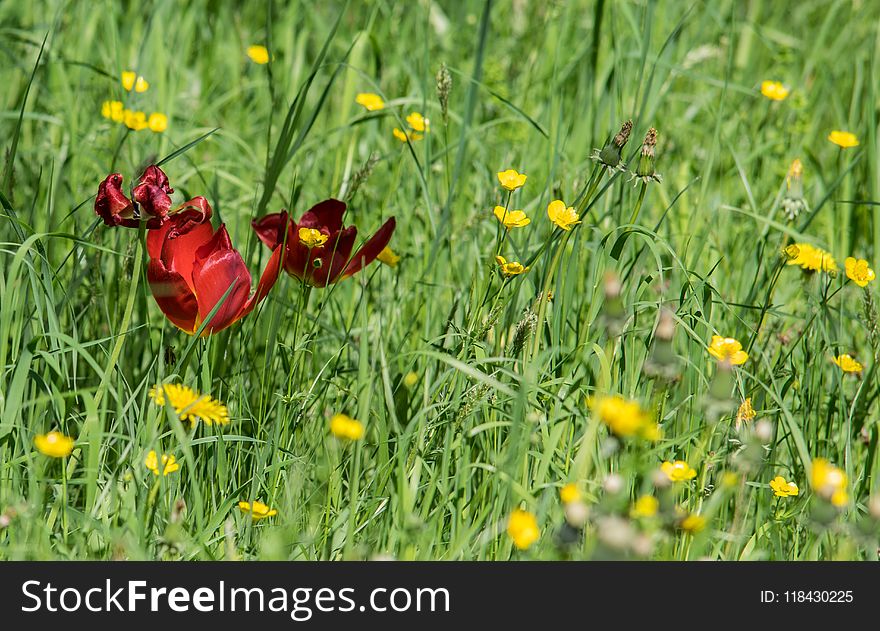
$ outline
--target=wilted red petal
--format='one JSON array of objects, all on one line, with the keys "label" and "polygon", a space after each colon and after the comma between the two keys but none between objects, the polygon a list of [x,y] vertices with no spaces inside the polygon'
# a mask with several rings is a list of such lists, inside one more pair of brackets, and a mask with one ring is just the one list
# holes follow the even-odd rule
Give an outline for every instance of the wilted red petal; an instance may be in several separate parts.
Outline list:
[{"label": "wilted red petal", "polygon": [[276,282],[281,272],[281,264],[283,257],[283,250],[280,246],[275,248],[259,280],[255,293],[246,303],[233,322],[249,314],[268,294]]},{"label": "wilted red petal", "polygon": [[195,293],[198,299],[198,307],[199,319],[204,321],[213,309],[229,291],[218,311],[211,320],[205,331],[212,333],[222,330],[235,321],[246,304],[251,286],[251,276],[240,254],[232,246],[225,226],[221,226],[211,240],[200,247],[195,253],[195,261],[192,268],[192,275]]},{"label": "wilted red petal", "polygon": [[270,214],[260,219],[252,221],[252,226],[258,237],[265,245],[274,250],[284,239],[284,230],[289,221],[288,214],[285,210],[281,212]]},{"label": "wilted red petal", "polygon": [[131,200],[122,192],[121,187],[123,180],[123,176],[117,172],[109,175],[100,183],[94,206],[96,214],[101,217],[106,225],[111,226],[124,225],[128,227],[138,227],[138,220],[134,215],[134,209]]},{"label": "wilted red petal", "polygon": [[170,194],[174,192],[170,186],[167,176],[158,166],[150,165],[146,170],[133,190],[133,196],[146,214],[159,217],[166,216],[171,206]]},{"label": "wilted red petal", "polygon": [[396,226],[396,219],[392,217],[359,249],[345,268],[341,276],[343,278],[348,277],[356,273],[371,263],[388,244],[392,236]]},{"label": "wilted red petal", "polygon": [[332,234],[341,229],[342,225],[342,219],[347,205],[342,201],[331,198],[318,203],[306,212],[298,222],[299,227],[314,228],[325,228],[328,234]]},{"label": "wilted red petal", "polygon": [[162,311],[171,322],[186,332],[191,334],[195,331],[198,312],[198,303],[187,282],[176,272],[166,269],[161,260],[157,259],[151,259],[147,269],[147,277],[151,291],[158,305]]}]

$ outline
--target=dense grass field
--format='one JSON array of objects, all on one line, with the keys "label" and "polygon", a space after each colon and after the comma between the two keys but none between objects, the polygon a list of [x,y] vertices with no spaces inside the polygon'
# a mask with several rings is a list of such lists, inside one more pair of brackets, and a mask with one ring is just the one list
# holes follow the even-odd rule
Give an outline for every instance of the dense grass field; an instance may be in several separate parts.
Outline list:
[{"label": "dense grass field", "polygon": [[[880,529],[877,284],[869,267],[880,252],[880,164],[878,158],[880,7],[869,1],[500,0],[228,3],[211,1],[92,2],[41,1],[0,3],[0,127],[4,152],[0,188],[0,559],[876,559]],[[167,227],[192,210],[178,206],[202,195],[214,211],[197,229],[225,228],[249,275],[229,248],[209,266],[201,249],[175,254],[184,266],[208,266],[196,288],[182,288],[199,312],[179,329],[159,308],[171,286],[155,282],[155,268],[176,241]],[[350,258],[322,222],[280,232],[279,245],[261,243],[251,221],[287,209],[293,221],[328,197],[347,202],[343,223],[358,227],[355,249],[394,216],[390,250],[357,273],[326,286],[314,280]],[[131,227],[106,225],[94,212],[100,184],[113,172],[124,177],[113,203],[123,204],[148,166],[159,164],[174,191],[167,221],[146,222],[162,184],[120,211]],[[212,318],[238,313],[265,268],[269,294],[223,331]],[[521,187],[498,175],[510,168],[528,176]],[[280,261],[316,286],[276,269]]]}]

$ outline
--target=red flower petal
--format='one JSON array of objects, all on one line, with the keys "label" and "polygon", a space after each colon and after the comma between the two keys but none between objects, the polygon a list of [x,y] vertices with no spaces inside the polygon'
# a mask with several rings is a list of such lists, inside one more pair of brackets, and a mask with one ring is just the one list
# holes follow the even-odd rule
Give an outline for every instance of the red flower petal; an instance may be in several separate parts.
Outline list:
[{"label": "red flower petal", "polygon": [[251,285],[251,276],[239,252],[233,248],[225,226],[221,226],[211,240],[196,250],[192,273],[195,293],[198,299],[198,307],[199,319],[204,321],[213,309],[229,291],[218,311],[210,321],[206,331],[212,333],[222,330],[238,319],[247,301]]},{"label": "red flower petal", "polygon": [[396,226],[396,219],[392,217],[364,244],[352,258],[342,273],[341,278],[348,277],[356,273],[371,263],[388,244],[392,236]]},{"label": "red flower petal", "polygon": [[236,320],[245,316],[251,312],[267,295],[277,281],[281,271],[281,265],[283,257],[283,251],[280,246],[275,248],[259,280],[255,293],[246,303],[236,318]]},{"label": "red flower petal", "polygon": [[134,208],[130,199],[122,192],[121,187],[124,177],[118,173],[112,173],[103,180],[99,186],[94,206],[96,214],[101,217],[106,225],[111,226],[123,225],[129,227],[138,227],[138,220],[134,213]]},{"label": "red flower petal", "polygon": [[171,206],[170,194],[174,192],[170,186],[167,176],[158,166],[150,165],[146,170],[133,190],[133,196],[146,214],[158,217],[166,216]]},{"label": "red flower petal", "polygon": [[330,235],[341,229],[343,216],[346,209],[346,204],[342,201],[331,198],[318,203],[306,212],[297,224],[301,227],[324,229],[323,231]]},{"label": "red flower petal", "polygon": [[176,272],[166,269],[161,260],[157,259],[151,259],[147,269],[147,277],[151,291],[159,307],[169,320],[178,327],[190,334],[194,333],[198,312],[198,307],[196,299],[187,282]]},{"label": "red flower petal", "polygon": [[275,249],[284,239],[284,230],[289,222],[288,214],[285,210],[281,212],[268,215],[258,220],[252,221],[252,226],[260,240],[271,249]]}]

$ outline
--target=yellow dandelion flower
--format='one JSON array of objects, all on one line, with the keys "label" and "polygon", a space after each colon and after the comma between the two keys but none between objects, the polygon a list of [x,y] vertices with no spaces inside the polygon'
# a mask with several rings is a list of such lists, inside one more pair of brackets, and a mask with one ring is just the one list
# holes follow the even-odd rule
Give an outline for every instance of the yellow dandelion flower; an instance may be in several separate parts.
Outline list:
[{"label": "yellow dandelion flower", "polygon": [[547,210],[548,216],[552,222],[560,228],[566,231],[571,230],[573,226],[580,223],[580,219],[578,214],[573,207],[567,207],[562,200],[554,200],[548,206]]},{"label": "yellow dandelion flower", "polygon": [[402,258],[394,252],[388,245],[378,254],[377,258],[380,262],[393,268],[397,266],[397,265]]},{"label": "yellow dandelion flower", "polygon": [[789,95],[789,91],[781,82],[766,80],[761,83],[761,94],[770,100],[781,101],[785,99]]},{"label": "yellow dandelion flower", "polygon": [[[180,466],[173,455],[161,454],[162,472],[162,477],[179,470]],[[145,458],[144,465],[156,476],[160,476],[159,462],[160,458],[155,450],[151,450]]]},{"label": "yellow dandelion flower", "polygon": [[430,130],[430,121],[419,112],[413,111],[405,119],[410,128],[415,132],[428,133]]},{"label": "yellow dandelion flower", "polygon": [[318,229],[312,228],[299,228],[298,234],[300,243],[308,248],[315,248],[322,247],[327,241],[329,237]]},{"label": "yellow dandelion flower", "polygon": [[189,420],[193,427],[200,420],[208,425],[227,425],[230,421],[227,408],[219,401],[207,395],[202,395],[190,388],[181,384],[166,384],[156,386],[150,390],[149,395],[155,404],[162,406],[168,404],[173,408],[176,414],[181,421]]},{"label": "yellow dandelion flower", "polygon": [[700,515],[696,514],[690,514],[683,519],[679,524],[681,529],[688,533],[695,534],[703,530],[706,525],[706,519]]},{"label": "yellow dandelion flower", "polygon": [[742,365],[748,360],[748,354],[742,348],[741,343],[734,338],[713,335],[708,349],[708,353],[720,361],[727,361],[733,365]]},{"label": "yellow dandelion flower", "polygon": [[123,122],[128,128],[134,131],[139,131],[145,129],[148,125],[146,115],[144,112],[125,109],[123,113],[124,117]]},{"label": "yellow dandelion flower", "polygon": [[774,491],[774,495],[778,497],[790,497],[799,495],[799,487],[793,482],[788,482],[781,476],[776,476],[769,484],[770,488]]},{"label": "yellow dandelion flower", "polygon": [[501,272],[504,277],[510,277],[522,274],[526,272],[531,268],[527,267],[524,267],[521,263],[513,261],[509,262],[501,255],[495,257],[497,263],[498,263]]},{"label": "yellow dandelion flower", "polygon": [[257,521],[266,518],[272,517],[278,514],[276,509],[272,509],[267,505],[259,501],[254,501],[252,505],[246,501],[240,501],[238,504],[239,509],[245,514],[250,514],[253,521]]},{"label": "yellow dandelion flower", "polygon": [[151,113],[147,121],[147,125],[152,132],[159,133],[163,132],[167,129],[168,123],[168,117],[164,114],[155,112]]},{"label": "yellow dandelion flower", "polygon": [[246,50],[247,56],[255,63],[261,65],[267,64],[270,59],[269,51],[265,46],[259,45],[251,45]]},{"label": "yellow dandelion flower", "polygon": [[829,501],[834,505],[840,507],[845,505],[849,499],[846,492],[847,476],[841,469],[831,464],[827,459],[817,458],[812,461],[810,477],[810,483],[813,490],[821,497]]},{"label": "yellow dandelion flower", "polygon": [[580,492],[575,483],[567,483],[559,490],[560,499],[563,504],[567,504],[578,501],[581,496]]},{"label": "yellow dandelion flower", "polygon": [[362,439],[365,433],[364,427],[362,423],[344,414],[339,413],[333,416],[330,420],[329,425],[331,433],[338,438],[348,439],[354,441]]},{"label": "yellow dandelion flower", "polygon": [[844,373],[860,373],[863,369],[863,365],[848,354],[842,354],[833,358],[832,360]]},{"label": "yellow dandelion flower", "polygon": [[855,134],[847,131],[834,130],[829,134],[828,139],[829,141],[843,149],[850,148],[857,146],[860,144],[859,140]]},{"label": "yellow dandelion flower", "polygon": [[535,516],[531,513],[527,511],[516,509],[511,514],[508,520],[507,528],[507,532],[516,547],[521,550],[527,550],[540,536],[540,531]]},{"label": "yellow dandelion flower", "polygon": [[659,507],[659,502],[656,497],[649,495],[642,495],[637,499],[632,508],[631,512],[631,516],[637,518],[650,518],[657,514]]},{"label": "yellow dandelion flower", "polygon": [[865,287],[876,278],[874,270],[869,267],[868,262],[864,259],[856,259],[853,257],[847,257],[845,260],[845,271],[848,278],[852,280],[860,287]]},{"label": "yellow dandelion flower", "polygon": [[680,460],[673,461],[675,462],[666,461],[661,464],[661,469],[672,482],[680,482],[690,480],[696,477],[697,473],[687,462]]},{"label": "yellow dandelion flower", "polygon": [[356,103],[364,107],[368,111],[378,111],[384,109],[385,103],[383,99],[379,95],[372,93],[360,93],[356,95]]},{"label": "yellow dandelion flower", "polygon": [[496,218],[508,229],[529,226],[530,220],[522,210],[508,210],[502,206],[495,206],[493,211]]},{"label": "yellow dandelion flower", "polygon": [[121,73],[121,81],[124,89],[129,92],[133,89],[138,93],[143,93],[149,89],[149,84],[143,77],[138,75],[133,71],[126,71]]},{"label": "yellow dandelion flower", "polygon": [[836,262],[832,255],[823,249],[804,243],[796,243],[785,248],[784,253],[787,259],[786,265],[798,265],[803,269],[807,271],[818,272],[823,272],[834,274],[838,269]]},{"label": "yellow dandelion flower", "polygon": [[502,187],[510,191],[514,191],[523,186],[528,176],[520,173],[513,169],[509,169],[497,173],[497,177]]},{"label": "yellow dandelion flower", "polygon": [[54,458],[62,458],[70,455],[74,447],[74,439],[57,431],[51,431],[47,433],[35,436],[33,440],[34,445],[39,452],[46,456]]}]

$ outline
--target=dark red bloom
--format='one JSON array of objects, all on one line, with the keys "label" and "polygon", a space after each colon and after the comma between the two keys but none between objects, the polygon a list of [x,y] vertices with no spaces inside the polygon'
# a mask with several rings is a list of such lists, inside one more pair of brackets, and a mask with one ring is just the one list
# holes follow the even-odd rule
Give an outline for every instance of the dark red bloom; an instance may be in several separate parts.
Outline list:
[{"label": "dark red bloom", "polygon": [[[286,211],[268,215],[251,223],[261,241],[273,250],[285,244],[284,268],[287,273],[313,286],[323,287],[353,275],[371,263],[388,244],[396,226],[395,218],[391,218],[352,256],[352,252],[357,235],[357,227],[342,227],[342,219],[346,206],[344,202],[334,199],[328,199],[317,204],[304,214],[298,222],[291,221]],[[316,229],[327,239],[320,245],[309,247],[301,240],[300,229]]]},{"label": "dark red bloom", "polygon": [[138,227],[142,216],[147,217],[147,228],[152,229],[159,227],[168,215],[172,203],[170,196],[173,192],[166,175],[159,167],[152,165],[146,169],[133,190],[134,203],[122,191],[123,176],[118,173],[111,174],[100,184],[94,207],[97,215],[101,217],[108,226]]},{"label": "dark red bloom", "polygon": [[282,253],[280,247],[275,248],[257,285],[255,293],[251,295],[252,278],[240,254],[232,245],[224,224],[215,232],[210,223],[211,209],[204,197],[196,197],[175,210],[159,228],[149,232],[147,236],[147,248],[150,259],[147,276],[152,293],[160,308],[171,322],[192,335],[229,290],[222,304],[205,329],[204,334],[215,333],[231,325],[251,312],[266,296],[280,274]]}]

